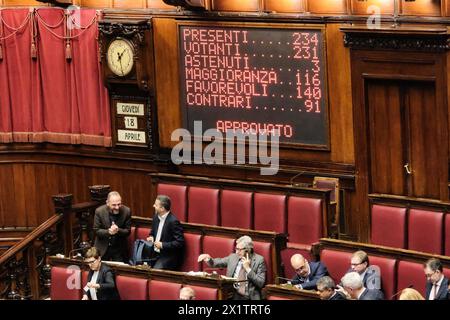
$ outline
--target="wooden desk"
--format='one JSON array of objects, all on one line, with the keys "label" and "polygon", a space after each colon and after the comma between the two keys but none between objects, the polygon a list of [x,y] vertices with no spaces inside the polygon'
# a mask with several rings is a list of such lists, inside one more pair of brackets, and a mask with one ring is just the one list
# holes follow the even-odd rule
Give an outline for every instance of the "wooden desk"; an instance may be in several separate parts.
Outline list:
[{"label": "wooden desk", "polygon": [[266,299],[269,299],[270,296],[274,296],[292,300],[320,300],[319,294],[315,291],[311,290],[306,290],[298,289],[290,285],[266,285],[264,290],[266,294]]},{"label": "wooden desk", "polygon": [[[227,279],[223,279],[219,277],[209,276],[188,275],[187,273],[183,272],[153,269],[147,266],[136,266],[111,264],[104,261],[107,264],[113,269],[116,275],[121,275],[151,280],[157,280],[175,283],[179,283],[183,285],[189,285],[206,287],[219,289],[218,290],[217,300],[224,300],[231,299],[235,290],[233,287],[234,281]],[[55,256],[49,257],[49,264],[52,266],[62,267],[77,266],[83,271],[88,271],[89,269],[87,265],[81,260],[65,258],[60,258]]]}]

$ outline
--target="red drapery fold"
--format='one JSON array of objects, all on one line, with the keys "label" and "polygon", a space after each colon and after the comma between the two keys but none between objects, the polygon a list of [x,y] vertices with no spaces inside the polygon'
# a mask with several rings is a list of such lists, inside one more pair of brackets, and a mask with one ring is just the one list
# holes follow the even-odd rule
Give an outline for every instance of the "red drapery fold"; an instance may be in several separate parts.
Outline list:
[{"label": "red drapery fold", "polygon": [[[98,53],[97,12],[93,10],[76,10],[67,15],[63,9],[51,8],[31,10],[25,9],[4,9],[0,11],[0,142],[45,142],[107,146],[111,146],[110,113],[108,95],[101,78]],[[34,49],[33,38],[36,45]]]}]

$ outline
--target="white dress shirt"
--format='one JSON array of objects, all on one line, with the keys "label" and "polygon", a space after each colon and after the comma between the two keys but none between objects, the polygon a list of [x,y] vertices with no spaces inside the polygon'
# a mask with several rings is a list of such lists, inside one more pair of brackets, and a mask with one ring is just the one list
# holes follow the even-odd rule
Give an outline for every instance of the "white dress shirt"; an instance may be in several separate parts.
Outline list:
[{"label": "white dress shirt", "polygon": [[[160,220],[158,227],[157,233],[156,235],[155,242],[159,242],[161,237],[163,226],[164,228],[165,221],[167,217],[170,212],[170,211],[165,214],[161,216],[158,215],[159,220]],[[159,250],[155,245],[154,247],[154,251],[156,252],[160,252],[160,248]]]}]

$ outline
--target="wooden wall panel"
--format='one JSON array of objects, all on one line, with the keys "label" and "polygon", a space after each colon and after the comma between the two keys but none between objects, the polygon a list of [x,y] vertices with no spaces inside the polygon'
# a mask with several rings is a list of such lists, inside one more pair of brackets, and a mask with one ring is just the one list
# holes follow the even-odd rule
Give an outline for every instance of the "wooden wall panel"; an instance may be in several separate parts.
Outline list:
[{"label": "wooden wall panel", "polygon": [[178,54],[177,25],[175,20],[171,19],[162,19],[157,18],[153,19],[154,35],[155,67],[158,116],[158,127],[161,147],[168,148],[176,144],[170,141],[171,133],[176,129],[181,128],[181,111],[179,107],[179,69]]},{"label": "wooden wall panel", "polygon": [[41,2],[30,0],[3,0],[3,5],[1,2],[0,5],[7,6],[15,7],[24,6],[47,6],[49,5]]},{"label": "wooden wall panel", "polygon": [[211,4],[212,10],[219,11],[245,11],[250,12],[259,11],[261,8],[261,0],[248,0],[244,1],[240,0],[212,0]]},{"label": "wooden wall panel", "polygon": [[147,0],[147,8],[154,9],[166,9],[175,10],[176,8],[176,7],[169,5],[165,4],[162,0]]},{"label": "wooden wall panel", "polygon": [[134,215],[149,217],[153,215],[153,199],[149,198],[151,190],[151,180],[147,173],[149,172],[137,171],[117,170],[108,168],[82,167],[73,165],[26,163],[19,162],[11,164],[0,164],[0,182],[3,187],[0,191],[0,228],[7,227],[36,227],[50,217],[54,212],[51,196],[60,193],[73,193],[75,202],[90,201],[88,186],[96,184],[109,184],[113,190],[119,191],[123,198],[123,203],[131,208]]},{"label": "wooden wall panel", "polygon": [[360,15],[365,15],[372,14],[368,12],[368,8],[372,6],[376,6],[380,9],[380,13],[385,15],[390,14],[390,15],[394,14],[394,5],[395,1],[393,0],[371,0],[365,1],[351,0],[351,14]]},{"label": "wooden wall panel", "polygon": [[113,0],[113,7],[116,8],[130,9],[141,8],[145,8],[146,6],[146,0]]},{"label": "wooden wall panel", "polygon": [[417,0],[413,1],[401,0],[400,3],[400,14],[405,15],[431,16],[441,16],[441,0]]},{"label": "wooden wall panel", "polygon": [[264,10],[266,11],[278,13],[303,13],[305,10],[305,5],[304,0],[287,0],[283,1],[277,0],[265,0],[264,3]]},{"label": "wooden wall panel", "polygon": [[308,0],[306,8],[307,12],[313,13],[324,14],[344,14],[348,13],[347,0],[332,0],[326,1]]},{"label": "wooden wall panel", "polygon": [[93,8],[111,8],[113,5],[113,0],[81,0],[80,2],[80,6],[82,7]]}]

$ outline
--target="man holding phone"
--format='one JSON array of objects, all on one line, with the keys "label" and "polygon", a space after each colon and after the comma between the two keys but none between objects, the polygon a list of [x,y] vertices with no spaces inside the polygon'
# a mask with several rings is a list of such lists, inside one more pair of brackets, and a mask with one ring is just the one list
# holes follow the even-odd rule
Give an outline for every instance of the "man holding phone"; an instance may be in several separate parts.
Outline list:
[{"label": "man holding phone", "polygon": [[252,240],[249,236],[242,236],[236,240],[235,252],[224,258],[213,258],[208,254],[201,254],[198,258],[199,262],[204,261],[211,267],[227,267],[227,276],[237,279],[235,286],[236,290],[233,299],[236,300],[258,300],[262,299],[261,291],[265,284],[266,272],[266,267],[264,259],[261,255],[254,253],[254,246]]}]

